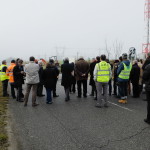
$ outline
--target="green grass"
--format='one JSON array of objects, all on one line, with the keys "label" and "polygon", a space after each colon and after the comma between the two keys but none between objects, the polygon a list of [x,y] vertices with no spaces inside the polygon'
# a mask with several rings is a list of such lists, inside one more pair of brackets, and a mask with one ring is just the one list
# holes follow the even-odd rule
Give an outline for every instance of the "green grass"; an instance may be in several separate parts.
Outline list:
[{"label": "green grass", "polygon": [[6,125],[7,125],[6,121],[7,117],[6,114],[7,110],[8,98],[4,97],[6,98],[2,97],[2,85],[0,81],[0,150],[7,150],[8,144],[8,138],[6,130]]}]

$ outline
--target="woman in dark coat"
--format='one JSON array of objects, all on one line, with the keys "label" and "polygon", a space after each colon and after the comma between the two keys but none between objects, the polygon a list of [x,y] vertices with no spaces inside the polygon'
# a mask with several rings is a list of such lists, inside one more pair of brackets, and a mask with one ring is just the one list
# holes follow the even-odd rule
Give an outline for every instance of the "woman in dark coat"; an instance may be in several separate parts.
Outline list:
[{"label": "woman in dark coat", "polygon": [[24,84],[24,77],[25,75],[24,70],[22,65],[23,61],[22,60],[18,60],[17,65],[15,66],[13,70],[14,80],[15,86],[17,90],[17,99],[16,100],[20,102],[23,102],[23,100],[21,100],[22,96],[22,84]]},{"label": "woman in dark coat", "polygon": [[143,80],[145,84],[145,88],[147,101],[147,118],[143,120],[147,123],[150,124],[150,64],[149,64],[145,67],[143,75]]},{"label": "woman in dark coat", "polygon": [[70,80],[72,80],[72,76],[73,68],[71,64],[69,64],[69,59],[67,58],[64,59],[64,64],[61,65],[62,79],[61,85],[64,86],[66,96],[65,101],[69,101],[70,99],[69,92],[72,81]]},{"label": "woman in dark coat", "polygon": [[138,94],[140,93],[139,86],[140,71],[140,66],[139,68],[137,60],[134,60],[131,72],[130,73],[130,79],[133,86],[133,98],[137,98],[141,95]]},{"label": "woman in dark coat", "polygon": [[49,104],[52,104],[53,102],[52,103],[52,98],[51,93],[53,89],[55,86],[55,79],[57,76],[56,69],[55,71],[55,66],[52,64],[48,63],[46,67],[46,69],[44,69],[43,73],[43,77],[42,75],[43,79],[44,85],[46,89],[47,96],[47,100],[46,98],[47,102],[45,103]]}]

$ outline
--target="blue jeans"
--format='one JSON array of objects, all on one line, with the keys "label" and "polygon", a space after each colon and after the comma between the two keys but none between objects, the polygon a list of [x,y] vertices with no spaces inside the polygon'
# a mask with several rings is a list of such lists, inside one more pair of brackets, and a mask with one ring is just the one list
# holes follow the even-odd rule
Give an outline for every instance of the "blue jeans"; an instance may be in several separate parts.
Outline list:
[{"label": "blue jeans", "polygon": [[121,99],[127,99],[124,97],[127,97],[127,92],[128,94],[127,90],[128,82],[119,82],[120,95]]},{"label": "blue jeans", "polygon": [[52,102],[52,98],[51,93],[52,90],[48,88],[46,88],[47,98],[47,102]]}]

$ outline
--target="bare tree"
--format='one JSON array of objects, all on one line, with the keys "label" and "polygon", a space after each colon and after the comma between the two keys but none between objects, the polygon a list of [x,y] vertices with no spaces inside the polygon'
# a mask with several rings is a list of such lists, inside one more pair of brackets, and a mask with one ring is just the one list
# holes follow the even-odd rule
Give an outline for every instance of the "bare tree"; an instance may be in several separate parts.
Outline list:
[{"label": "bare tree", "polygon": [[118,59],[122,52],[123,46],[124,45],[120,42],[118,42],[117,40],[113,43],[113,47],[115,58],[116,59]]},{"label": "bare tree", "polygon": [[112,49],[108,48],[107,40],[105,40],[105,50],[107,54],[107,58],[109,59],[111,52],[110,52],[111,50]]}]

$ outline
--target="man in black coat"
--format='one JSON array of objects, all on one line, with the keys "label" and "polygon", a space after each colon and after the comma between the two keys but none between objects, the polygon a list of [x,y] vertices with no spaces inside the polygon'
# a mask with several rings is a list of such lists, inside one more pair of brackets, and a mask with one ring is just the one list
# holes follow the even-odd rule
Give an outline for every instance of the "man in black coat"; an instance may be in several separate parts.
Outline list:
[{"label": "man in black coat", "polygon": [[90,80],[89,85],[93,86],[92,87],[91,93],[90,96],[94,96],[94,92],[95,93],[95,97],[94,100],[97,100],[97,92],[95,83],[94,79],[94,75],[93,75],[95,67],[96,64],[100,62],[100,58],[101,57],[97,56],[95,61],[94,59],[93,61],[90,65],[90,72],[89,70],[90,74]]},{"label": "man in black coat", "polygon": [[55,84],[55,80],[57,76],[57,75],[54,64],[52,63],[50,64],[49,62],[46,67],[47,68],[43,70],[43,72],[42,76],[44,85],[46,89],[46,95],[47,93],[46,98],[46,102],[47,104],[51,104],[53,103],[52,100],[52,95],[51,97],[52,93],[51,95],[53,88],[54,90]]},{"label": "man in black coat", "polygon": [[65,101],[69,101],[70,99],[69,93],[71,84],[72,83],[71,79],[72,81],[72,77],[71,73],[73,72],[73,68],[71,64],[69,64],[69,59],[67,58],[64,59],[64,64],[61,65],[62,79],[61,85],[64,86],[65,94],[66,94]]},{"label": "man in black coat", "polygon": [[75,87],[76,83],[76,80],[74,70],[74,63],[72,61],[71,65],[72,65],[73,72],[71,76],[72,76],[71,79],[72,77],[71,81],[70,92],[71,92],[75,93],[76,91],[76,85]]},{"label": "man in black coat", "polygon": [[133,86],[133,97],[135,98],[139,97],[139,92],[140,94],[139,87],[139,83],[140,71],[140,67],[138,66],[138,62],[139,61],[135,60],[134,59],[132,69],[130,73],[130,80]]},{"label": "man in black coat", "polygon": [[53,90],[53,97],[58,97],[60,96],[56,94],[56,87],[58,79],[59,74],[59,70],[57,66],[55,64],[53,59],[50,59],[49,63],[54,65],[55,73],[56,71],[57,77],[53,80],[55,80],[55,84]]},{"label": "man in black coat", "polygon": [[15,86],[17,89],[17,96],[16,100],[20,102],[23,102],[22,98],[21,100],[22,96],[22,84],[24,84],[24,77],[25,75],[24,70],[22,65],[23,61],[22,60],[18,60],[17,64],[14,68],[13,70],[14,80]]},{"label": "man in black coat", "polygon": [[146,92],[147,104],[147,118],[143,120],[147,123],[150,124],[150,64],[146,66],[143,73],[143,80],[146,85],[145,88]]},{"label": "man in black coat", "polygon": [[147,65],[150,64],[150,53],[148,53],[147,56],[147,58],[142,67],[143,71]]}]

